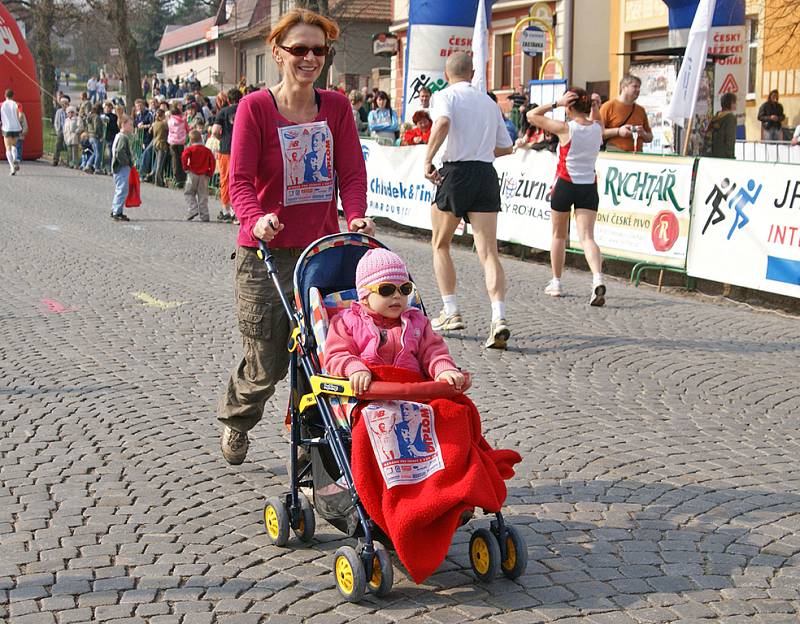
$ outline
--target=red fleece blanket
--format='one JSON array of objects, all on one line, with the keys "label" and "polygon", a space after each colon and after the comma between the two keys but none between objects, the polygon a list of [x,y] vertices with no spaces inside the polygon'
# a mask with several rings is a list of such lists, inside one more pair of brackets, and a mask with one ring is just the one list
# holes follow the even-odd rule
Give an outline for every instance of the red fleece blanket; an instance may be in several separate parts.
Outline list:
[{"label": "red fleece blanket", "polygon": [[[387,488],[375,457],[361,411],[364,403],[354,410],[352,437],[352,467],[356,488],[367,513],[392,540],[399,558],[416,583],[421,583],[436,570],[446,556],[462,512],[473,507],[492,512],[500,511],[507,494],[504,481],[514,476],[513,466],[522,460],[516,451],[492,449],[482,435],[479,414],[473,403],[463,394],[450,399],[435,399],[428,402],[415,397],[415,401],[428,403],[434,410],[436,432],[446,467],[419,483],[399,485]],[[417,373],[392,367],[376,367],[372,369],[374,381],[414,382],[423,380]]]}]

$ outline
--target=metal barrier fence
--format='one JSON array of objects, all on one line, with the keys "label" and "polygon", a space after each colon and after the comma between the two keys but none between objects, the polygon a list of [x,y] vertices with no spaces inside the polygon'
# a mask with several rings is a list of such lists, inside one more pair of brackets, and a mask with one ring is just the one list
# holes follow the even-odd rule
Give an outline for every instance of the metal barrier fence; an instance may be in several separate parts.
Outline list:
[{"label": "metal barrier fence", "polygon": [[735,151],[736,160],[750,161],[771,163],[794,164],[800,164],[800,146],[792,146],[789,142],[781,141],[745,141],[741,140],[736,142]]}]

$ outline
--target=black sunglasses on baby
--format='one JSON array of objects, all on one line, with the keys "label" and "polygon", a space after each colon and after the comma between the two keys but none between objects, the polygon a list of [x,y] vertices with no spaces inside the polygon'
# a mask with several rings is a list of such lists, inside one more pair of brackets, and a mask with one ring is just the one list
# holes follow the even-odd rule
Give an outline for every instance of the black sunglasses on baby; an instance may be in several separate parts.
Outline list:
[{"label": "black sunglasses on baby", "polygon": [[384,297],[390,297],[394,295],[396,291],[399,291],[401,295],[406,296],[410,295],[413,290],[413,286],[412,282],[406,282],[399,285],[392,283],[386,282],[372,285],[368,285],[364,287],[371,292],[376,293]]},{"label": "black sunglasses on baby", "polygon": [[324,57],[328,55],[329,50],[329,46],[325,45],[321,46],[315,46],[311,47],[303,45],[287,46],[280,45],[279,47],[296,57],[305,57],[310,50],[316,57]]}]

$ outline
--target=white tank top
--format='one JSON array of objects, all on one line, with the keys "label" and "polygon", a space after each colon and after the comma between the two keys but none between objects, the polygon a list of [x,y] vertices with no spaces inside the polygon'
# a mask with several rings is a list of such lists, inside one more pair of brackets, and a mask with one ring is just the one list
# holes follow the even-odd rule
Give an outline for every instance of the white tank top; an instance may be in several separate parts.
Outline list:
[{"label": "white tank top", "polygon": [[576,120],[568,121],[569,132],[569,139],[564,143],[559,143],[559,160],[557,168],[557,177],[576,184],[592,184],[596,181],[595,165],[598,154],[602,145],[602,126],[596,122],[589,125],[580,124]]},{"label": "white tank top", "polygon": [[0,107],[0,123],[2,123],[2,130],[5,132],[21,132],[22,128],[19,121],[18,114],[18,107],[15,101],[11,100],[5,100]]}]

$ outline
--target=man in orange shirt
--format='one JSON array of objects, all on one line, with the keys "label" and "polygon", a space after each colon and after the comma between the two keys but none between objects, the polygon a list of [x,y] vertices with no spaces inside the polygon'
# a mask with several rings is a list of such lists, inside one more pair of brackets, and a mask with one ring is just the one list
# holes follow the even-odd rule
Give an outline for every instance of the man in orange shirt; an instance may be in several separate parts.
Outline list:
[{"label": "man in orange shirt", "polygon": [[[641,87],[641,80],[634,75],[625,74],[620,83],[620,94],[617,99],[609,101],[603,104],[600,110],[600,115],[604,129],[603,136],[608,151],[625,151],[630,152],[641,151],[644,143],[649,143],[654,139],[644,108],[635,102],[639,95]],[[634,148],[634,134],[637,134],[637,143]]]}]

